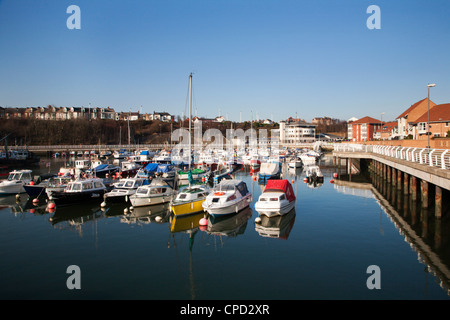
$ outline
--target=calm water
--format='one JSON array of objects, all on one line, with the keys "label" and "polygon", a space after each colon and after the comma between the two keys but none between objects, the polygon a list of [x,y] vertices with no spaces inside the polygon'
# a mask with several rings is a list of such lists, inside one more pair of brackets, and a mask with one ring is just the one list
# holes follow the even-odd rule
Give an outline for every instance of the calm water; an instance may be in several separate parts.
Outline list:
[{"label": "calm water", "polygon": [[[304,172],[285,170],[285,176],[294,183],[297,199],[296,210],[282,219],[274,218],[257,225],[254,219],[260,215],[253,209],[262,188],[247,171],[239,171],[235,177],[245,180],[254,197],[250,208],[210,226],[205,231],[197,227],[202,214],[187,218],[172,219],[165,209],[150,207],[134,211],[134,216],[124,214],[125,205],[117,205],[101,210],[99,204],[57,208],[53,214],[46,211],[44,203],[35,208],[24,193],[18,203],[14,196],[0,198],[0,299],[144,299],[187,300],[258,299],[283,300],[312,299],[450,299],[447,291],[449,260],[448,226],[435,224],[432,219],[423,219],[424,213],[385,188],[375,192],[360,184],[357,188],[330,184],[333,168],[324,166],[325,179],[323,185],[313,189],[303,182]],[[81,290],[69,290],[66,285],[69,265],[78,265],[81,271]],[[369,290],[366,283],[370,275],[366,269],[373,264],[379,267],[381,288]],[[59,170],[59,163],[51,159],[53,172]]]}]

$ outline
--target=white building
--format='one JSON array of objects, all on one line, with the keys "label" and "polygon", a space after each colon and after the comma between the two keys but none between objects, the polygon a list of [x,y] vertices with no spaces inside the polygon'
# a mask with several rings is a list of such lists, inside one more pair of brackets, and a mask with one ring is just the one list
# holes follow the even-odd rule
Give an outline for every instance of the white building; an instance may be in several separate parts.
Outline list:
[{"label": "white building", "polygon": [[304,122],[297,122],[287,123],[284,121],[280,121],[280,143],[284,144],[310,143],[315,141],[315,135],[316,125]]}]

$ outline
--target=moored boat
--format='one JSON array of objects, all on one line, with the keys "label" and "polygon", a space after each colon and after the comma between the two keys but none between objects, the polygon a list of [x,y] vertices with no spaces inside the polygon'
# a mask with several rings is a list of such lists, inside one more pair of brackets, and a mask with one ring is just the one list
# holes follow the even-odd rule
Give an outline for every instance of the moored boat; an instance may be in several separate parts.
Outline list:
[{"label": "moored boat", "polygon": [[280,167],[278,163],[263,163],[260,168],[258,175],[259,180],[264,182],[269,180],[270,179],[276,179],[280,178],[281,172]]},{"label": "moored boat", "polygon": [[252,193],[248,190],[245,182],[240,180],[229,180],[223,179],[206,198],[202,205],[204,210],[213,216],[218,216],[235,213],[249,206],[249,205],[252,200]]},{"label": "moored boat", "polygon": [[97,178],[90,178],[88,179],[78,179],[74,181],[69,182],[67,186],[64,190],[60,191],[52,191],[51,195],[49,195],[49,199],[57,205],[65,205],[77,203],[81,203],[91,201],[98,201],[100,202],[107,190],[107,188],[103,182],[103,179]]},{"label": "moored boat", "polygon": [[136,190],[135,194],[129,197],[129,199],[133,207],[146,206],[163,203],[170,202],[174,193],[174,191],[171,186],[161,179],[153,179],[149,185],[144,185],[140,187]]},{"label": "moored boat", "polygon": [[319,182],[323,181],[323,174],[321,171],[319,166],[315,165],[310,165],[305,167],[306,177],[308,180],[308,182]]},{"label": "moored boat", "polygon": [[186,188],[182,190],[178,193],[176,197],[171,203],[171,210],[175,216],[178,216],[196,213],[204,211],[202,205],[206,198],[209,193],[209,189],[203,185],[194,185]]},{"label": "moored boat", "polygon": [[32,175],[31,177],[32,170],[26,169],[21,170],[15,170],[10,172],[7,179],[0,182],[0,194],[12,194],[25,193],[24,185],[32,181]]},{"label": "moored boat", "polygon": [[104,198],[105,202],[116,203],[120,202],[123,203],[129,202],[129,197],[134,194],[139,187],[151,183],[148,179],[136,177],[134,178],[127,178],[121,179],[113,184],[113,189],[110,191],[105,193]]},{"label": "moored boat", "polygon": [[287,179],[282,179],[280,180],[268,180],[264,190],[255,205],[255,210],[262,215],[265,215],[269,217],[286,214],[295,207],[296,199],[292,186]]}]

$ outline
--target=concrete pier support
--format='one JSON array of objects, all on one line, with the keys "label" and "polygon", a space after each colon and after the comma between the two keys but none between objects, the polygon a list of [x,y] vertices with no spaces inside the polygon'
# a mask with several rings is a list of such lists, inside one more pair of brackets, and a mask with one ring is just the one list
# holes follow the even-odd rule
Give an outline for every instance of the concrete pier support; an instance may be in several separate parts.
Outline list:
[{"label": "concrete pier support", "polygon": [[403,179],[404,189],[404,193],[405,195],[409,193],[409,175],[405,173],[403,173]]},{"label": "concrete pier support", "polygon": [[422,207],[424,208],[428,208],[428,202],[429,198],[428,195],[429,191],[429,187],[428,182],[427,182],[423,180],[421,182],[421,197]]},{"label": "concrete pier support", "polygon": [[392,184],[394,188],[396,187],[397,179],[397,172],[398,170],[394,168],[391,169],[392,173]]},{"label": "concrete pier support", "polygon": [[402,171],[398,170],[397,171],[397,190],[401,190],[402,188]]},{"label": "concrete pier support", "polygon": [[439,219],[443,218],[442,217],[442,188],[436,186],[435,199],[435,217]]},{"label": "concrete pier support", "polygon": [[415,201],[417,200],[417,178],[413,176],[412,175],[410,182],[410,191],[412,200]]}]

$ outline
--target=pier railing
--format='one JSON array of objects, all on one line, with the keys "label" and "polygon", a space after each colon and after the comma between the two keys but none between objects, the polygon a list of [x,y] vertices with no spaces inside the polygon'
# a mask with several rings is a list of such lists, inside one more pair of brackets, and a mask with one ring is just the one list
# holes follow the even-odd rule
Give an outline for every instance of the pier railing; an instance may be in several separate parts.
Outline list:
[{"label": "pier railing", "polygon": [[349,152],[365,152],[378,154],[390,157],[415,163],[423,164],[448,170],[450,169],[450,154],[449,149],[438,149],[420,148],[408,147],[392,146],[372,145],[350,144],[334,144],[334,151]]}]

